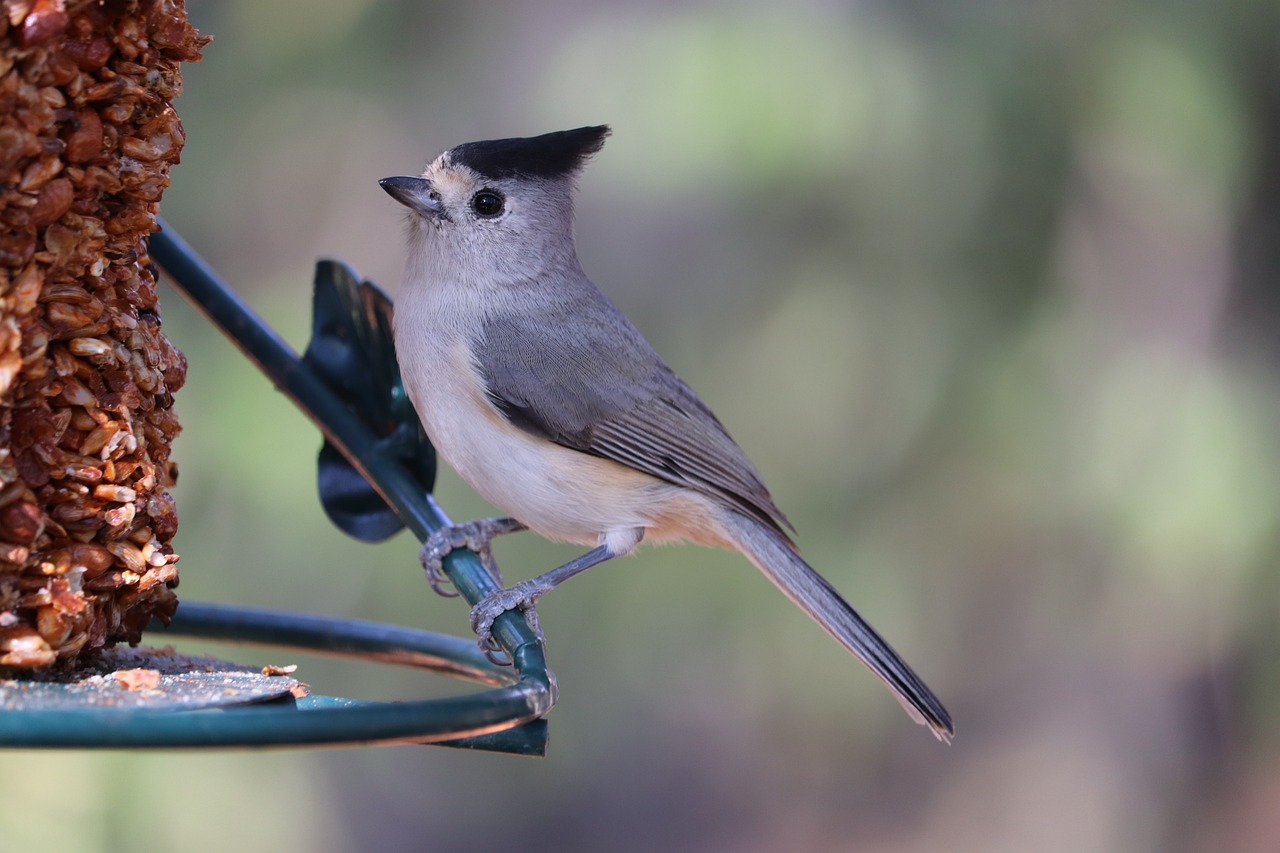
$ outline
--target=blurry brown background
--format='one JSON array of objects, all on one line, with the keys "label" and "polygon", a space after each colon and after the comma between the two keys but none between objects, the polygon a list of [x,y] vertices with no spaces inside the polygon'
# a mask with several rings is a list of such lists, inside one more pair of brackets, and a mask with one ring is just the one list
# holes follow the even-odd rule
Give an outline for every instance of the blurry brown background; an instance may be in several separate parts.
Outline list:
[{"label": "blurry brown background", "polygon": [[[1274,2],[871,2],[529,4],[195,1],[188,14],[214,38],[177,104],[189,138],[162,213],[299,350],[306,344],[312,263],[335,256],[394,290],[402,257],[400,208],[377,187],[379,177],[416,172],[441,149],[465,141],[609,122],[615,134],[582,180],[578,234],[584,266],[715,409],[767,477],[810,559],[880,628],[948,704],[959,729],[949,749],[909,722],[881,685],[735,556],[690,548],[654,550],[592,572],[550,595],[540,607],[561,692],[545,761],[425,748],[223,753],[0,753],[0,848],[67,851],[382,850],[685,851],[1259,851],[1280,849],[1280,344],[1280,63]],[[171,291],[163,293],[166,331],[191,361],[179,404],[181,597],[294,608],[465,633],[465,608],[426,589],[409,536],[371,547],[346,540],[322,518],[313,486],[317,432]],[[388,698],[439,695],[459,688],[446,681],[271,652],[223,651],[241,659],[303,664],[298,676],[324,693]],[[523,535],[498,546],[509,577],[528,577],[575,553]],[[491,511],[448,471],[437,494],[458,520]]]}]

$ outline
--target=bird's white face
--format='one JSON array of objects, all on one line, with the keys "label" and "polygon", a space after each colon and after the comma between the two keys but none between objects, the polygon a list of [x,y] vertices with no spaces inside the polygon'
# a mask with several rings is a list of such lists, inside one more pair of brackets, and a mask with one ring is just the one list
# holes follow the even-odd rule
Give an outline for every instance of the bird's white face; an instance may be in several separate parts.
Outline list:
[{"label": "bird's white face", "polygon": [[519,284],[575,259],[572,231],[572,183],[570,179],[486,178],[464,165],[454,163],[449,152],[445,152],[421,174],[425,183],[419,191],[419,205],[403,199],[409,209],[410,250],[429,271],[428,281],[444,276],[456,283],[483,283],[488,287]]}]

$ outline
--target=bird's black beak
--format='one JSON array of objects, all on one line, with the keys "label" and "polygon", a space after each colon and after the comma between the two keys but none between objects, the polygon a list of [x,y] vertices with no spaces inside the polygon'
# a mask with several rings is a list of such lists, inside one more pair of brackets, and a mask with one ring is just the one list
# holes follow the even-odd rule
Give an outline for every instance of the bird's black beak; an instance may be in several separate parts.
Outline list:
[{"label": "bird's black beak", "polygon": [[392,197],[412,210],[426,216],[433,217],[440,217],[443,211],[439,195],[434,189],[430,181],[420,177],[397,176],[380,179],[379,184]]}]

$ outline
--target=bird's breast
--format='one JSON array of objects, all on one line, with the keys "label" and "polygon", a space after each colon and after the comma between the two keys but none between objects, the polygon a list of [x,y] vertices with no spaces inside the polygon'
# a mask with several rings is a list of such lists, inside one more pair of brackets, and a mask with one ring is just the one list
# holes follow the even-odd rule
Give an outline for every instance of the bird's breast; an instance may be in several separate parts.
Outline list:
[{"label": "bird's breast", "polygon": [[664,512],[672,493],[672,487],[642,472],[616,462],[566,448],[516,427],[491,403],[477,364],[471,330],[480,328],[481,317],[465,318],[458,305],[442,306],[433,299],[401,296],[396,308],[395,331],[397,353],[406,390],[436,450],[459,476],[496,507],[548,538],[592,546],[608,531],[650,527],[654,518]]}]

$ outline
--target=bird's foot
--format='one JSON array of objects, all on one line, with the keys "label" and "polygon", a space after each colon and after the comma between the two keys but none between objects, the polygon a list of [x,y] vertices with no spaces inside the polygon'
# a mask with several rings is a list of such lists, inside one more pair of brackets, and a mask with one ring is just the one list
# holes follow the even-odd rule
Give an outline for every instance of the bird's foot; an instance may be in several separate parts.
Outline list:
[{"label": "bird's foot", "polygon": [[503,651],[492,635],[492,627],[495,620],[506,611],[522,610],[530,627],[538,637],[540,642],[543,638],[535,608],[536,600],[555,586],[541,578],[533,578],[496,591],[488,595],[471,609],[470,624],[477,637],[478,645],[489,660],[498,665],[510,665],[511,661],[497,656]]},{"label": "bird's foot", "polygon": [[487,518],[441,528],[433,532],[424,543],[420,552],[420,559],[426,574],[427,582],[436,593],[445,597],[457,597],[457,591],[446,588],[451,582],[443,568],[443,561],[453,551],[464,548],[475,552],[498,586],[502,585],[501,574],[492,556],[491,541],[497,536],[526,529],[524,525],[512,518]]}]

